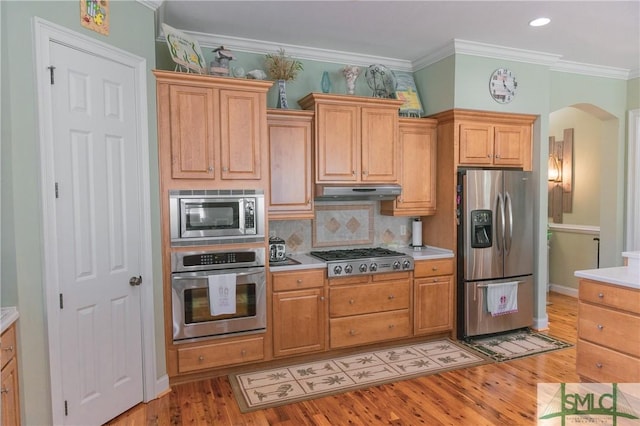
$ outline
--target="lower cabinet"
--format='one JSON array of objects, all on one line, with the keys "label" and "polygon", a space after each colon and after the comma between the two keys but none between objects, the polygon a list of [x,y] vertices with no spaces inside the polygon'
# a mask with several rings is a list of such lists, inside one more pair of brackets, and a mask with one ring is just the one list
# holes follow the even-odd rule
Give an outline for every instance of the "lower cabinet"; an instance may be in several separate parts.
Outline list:
[{"label": "lower cabinet", "polygon": [[581,279],[579,285],[578,324],[578,336],[576,362],[577,373],[584,379],[597,382],[640,382],[640,290],[608,283]]},{"label": "lower cabinet", "polygon": [[1,369],[1,376],[0,389],[2,401],[2,425],[21,425],[20,416],[19,389],[17,363],[16,326],[14,322],[0,337],[1,359],[2,368]]},{"label": "lower cabinet", "polygon": [[324,282],[324,270],[309,270],[305,271],[291,271],[272,274],[273,292],[273,357],[280,357],[322,351],[326,349],[326,308]]},{"label": "lower cabinet", "polygon": [[362,277],[368,282],[356,283],[348,278],[343,280],[338,278],[330,280],[329,298],[330,302],[329,313],[330,345],[331,349],[385,341],[411,336],[410,305],[410,273],[394,273]]},{"label": "lower cabinet", "polygon": [[262,360],[264,357],[264,340],[263,336],[259,336],[228,342],[213,343],[186,348],[178,349],[178,373],[187,373],[224,366]]},{"label": "lower cabinet", "polygon": [[453,259],[440,259],[434,260],[416,261],[414,273],[414,335],[422,335],[449,331],[453,330],[454,314],[454,294]]}]

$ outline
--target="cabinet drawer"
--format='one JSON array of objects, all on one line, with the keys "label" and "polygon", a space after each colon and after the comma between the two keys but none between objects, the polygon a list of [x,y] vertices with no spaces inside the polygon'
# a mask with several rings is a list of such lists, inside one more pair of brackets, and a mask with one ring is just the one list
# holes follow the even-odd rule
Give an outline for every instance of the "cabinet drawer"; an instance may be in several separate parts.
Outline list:
[{"label": "cabinet drawer", "polygon": [[387,282],[344,287],[334,287],[330,289],[330,317],[336,317],[388,311],[400,309],[406,309],[409,307],[410,293],[410,287],[409,282]]},{"label": "cabinet drawer", "polygon": [[580,300],[612,307],[618,309],[640,314],[640,290],[633,289],[604,283],[600,282],[582,279],[580,280],[579,293]]},{"label": "cabinet drawer", "polygon": [[640,357],[640,317],[625,313],[580,302],[578,316],[578,334],[579,338],[595,343],[638,357]]},{"label": "cabinet drawer", "polygon": [[640,359],[623,354],[583,340],[579,339],[577,345],[577,357],[576,361],[578,374],[587,377],[595,382],[610,383],[633,382],[635,383],[640,382]]},{"label": "cabinet drawer", "polygon": [[368,314],[351,317],[338,318],[330,320],[330,342],[331,348],[347,347],[404,337],[408,337],[411,331],[408,310],[401,310],[372,314]]},{"label": "cabinet drawer", "polygon": [[3,368],[16,353],[16,340],[15,325],[11,325],[1,336],[0,339],[0,351],[1,367]]},{"label": "cabinet drawer", "polygon": [[454,267],[452,257],[447,259],[443,259],[423,261],[416,261],[414,267],[414,277],[417,278],[433,276],[448,275],[452,275]]},{"label": "cabinet drawer", "polygon": [[211,344],[188,348],[178,349],[178,369],[179,373],[185,373],[203,369],[260,360],[264,358],[264,340],[262,336],[257,338],[247,339],[239,341]]},{"label": "cabinet drawer", "polygon": [[322,287],[324,284],[324,269],[319,269],[315,270],[299,270],[287,272],[272,273],[273,287],[273,291],[284,291]]}]

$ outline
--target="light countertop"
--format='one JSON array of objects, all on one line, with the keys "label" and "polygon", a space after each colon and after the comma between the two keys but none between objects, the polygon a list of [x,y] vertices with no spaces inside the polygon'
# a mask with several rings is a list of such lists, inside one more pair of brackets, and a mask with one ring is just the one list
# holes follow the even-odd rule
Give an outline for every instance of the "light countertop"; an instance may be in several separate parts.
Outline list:
[{"label": "light countertop", "polygon": [[19,315],[16,307],[2,307],[0,311],[0,333],[4,332],[7,329],[19,318]]},{"label": "light countertop", "polygon": [[623,266],[621,267],[615,267],[575,271],[574,276],[614,284],[637,289],[640,289],[640,267]]},{"label": "light countertop", "polygon": [[[420,248],[406,247],[387,247],[391,250],[401,252],[413,257],[416,260],[423,260],[445,258],[451,258],[454,256],[452,251],[431,246],[425,246]],[[326,263],[322,260],[306,254],[292,254],[287,257],[300,263],[298,264],[277,265],[271,264],[270,267],[270,272],[276,272],[320,268],[326,268]]]}]

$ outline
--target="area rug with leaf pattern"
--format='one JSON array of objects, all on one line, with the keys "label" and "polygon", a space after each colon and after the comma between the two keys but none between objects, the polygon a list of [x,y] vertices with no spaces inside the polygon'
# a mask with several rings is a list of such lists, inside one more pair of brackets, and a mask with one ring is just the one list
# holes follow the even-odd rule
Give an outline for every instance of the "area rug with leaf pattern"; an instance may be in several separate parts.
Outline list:
[{"label": "area rug with leaf pattern", "polygon": [[384,349],[302,364],[229,376],[230,381],[240,408],[244,412],[286,404],[401,380],[484,364],[491,362],[488,358],[450,340],[446,339]]},{"label": "area rug with leaf pattern", "polygon": [[497,362],[501,362],[571,347],[574,345],[550,336],[527,329],[503,334],[472,339],[461,342],[469,347],[489,357]]}]

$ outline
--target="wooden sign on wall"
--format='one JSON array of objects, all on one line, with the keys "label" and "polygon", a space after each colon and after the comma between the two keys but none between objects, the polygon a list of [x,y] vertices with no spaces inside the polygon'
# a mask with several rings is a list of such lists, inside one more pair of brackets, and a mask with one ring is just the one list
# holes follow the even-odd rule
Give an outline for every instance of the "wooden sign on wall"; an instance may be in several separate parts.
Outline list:
[{"label": "wooden sign on wall", "polygon": [[553,218],[553,223],[562,223],[563,219],[563,213],[572,213],[572,189],[573,175],[572,171],[573,161],[573,138],[574,128],[569,129],[564,129],[563,136],[564,141],[556,141],[554,136],[549,136],[549,154],[552,159],[556,161],[559,167],[560,179],[557,181],[549,181],[548,186],[549,191],[548,208],[548,215]]},{"label": "wooden sign on wall", "polygon": [[109,0],[80,0],[80,9],[81,25],[84,27],[104,35],[109,35],[109,25],[110,19]]}]

